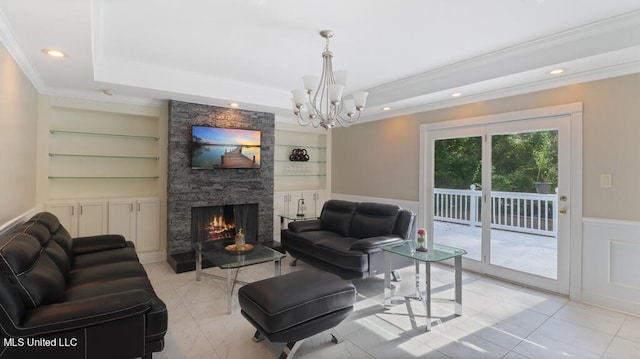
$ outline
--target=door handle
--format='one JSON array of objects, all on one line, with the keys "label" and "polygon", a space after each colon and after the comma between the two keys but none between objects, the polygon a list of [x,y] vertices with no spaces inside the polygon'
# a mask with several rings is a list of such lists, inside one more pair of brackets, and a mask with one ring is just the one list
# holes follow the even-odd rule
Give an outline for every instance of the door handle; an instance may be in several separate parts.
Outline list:
[{"label": "door handle", "polygon": [[566,214],[567,212],[567,210],[565,209],[560,209],[559,212],[561,214]]}]

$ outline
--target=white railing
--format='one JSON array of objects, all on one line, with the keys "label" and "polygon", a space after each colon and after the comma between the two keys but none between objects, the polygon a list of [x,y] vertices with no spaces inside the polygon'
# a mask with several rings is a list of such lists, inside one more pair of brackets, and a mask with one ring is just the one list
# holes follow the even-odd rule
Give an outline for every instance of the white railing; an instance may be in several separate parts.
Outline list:
[{"label": "white railing", "polygon": [[[545,194],[510,192],[492,192],[490,200],[491,228],[548,236],[557,236],[557,194]],[[478,190],[461,190],[437,188],[434,192],[434,219],[436,220],[477,226],[481,224],[481,200],[482,192]]]}]

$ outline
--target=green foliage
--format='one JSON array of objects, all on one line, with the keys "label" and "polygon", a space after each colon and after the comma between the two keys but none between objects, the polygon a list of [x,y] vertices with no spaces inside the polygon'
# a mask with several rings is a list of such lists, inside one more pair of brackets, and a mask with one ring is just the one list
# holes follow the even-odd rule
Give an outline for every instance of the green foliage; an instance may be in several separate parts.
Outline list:
[{"label": "green foliage", "polygon": [[[557,185],[558,137],[557,131],[533,132],[492,136],[492,187],[493,191],[518,192],[535,192],[534,182],[546,181]],[[436,188],[469,189],[470,184],[475,184],[479,189],[481,182],[481,167],[482,137],[468,137],[463,138],[436,140],[435,145],[435,164],[434,183]]]}]

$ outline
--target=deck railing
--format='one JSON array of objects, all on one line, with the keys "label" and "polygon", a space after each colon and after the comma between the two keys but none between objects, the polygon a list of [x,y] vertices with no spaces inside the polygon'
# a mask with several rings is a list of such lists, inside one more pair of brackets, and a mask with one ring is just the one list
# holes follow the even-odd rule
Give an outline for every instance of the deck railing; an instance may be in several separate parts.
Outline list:
[{"label": "deck railing", "polygon": [[[548,236],[557,236],[557,194],[522,193],[516,192],[491,192],[490,204],[491,228]],[[434,202],[435,220],[465,224],[472,226],[477,226],[481,224],[482,215],[481,210],[481,200],[482,192],[478,190],[464,190],[437,188],[434,192]]]}]

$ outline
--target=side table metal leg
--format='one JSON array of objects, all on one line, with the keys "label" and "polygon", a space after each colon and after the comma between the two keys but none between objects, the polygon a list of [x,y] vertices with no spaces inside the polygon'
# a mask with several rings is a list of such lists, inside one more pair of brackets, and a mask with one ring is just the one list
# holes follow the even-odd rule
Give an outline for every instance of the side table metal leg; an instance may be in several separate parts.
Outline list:
[{"label": "side table metal leg", "polygon": [[391,254],[385,251],[384,256],[385,267],[384,280],[384,300],[383,304],[386,309],[390,309],[391,305],[391,262],[390,258]]},{"label": "side table metal leg", "polygon": [[281,274],[281,261],[282,260],[278,259],[274,261],[274,276],[280,276]]},{"label": "side table metal leg", "polygon": [[200,250],[198,249],[196,249],[196,280],[199,281],[201,280],[202,266],[202,255]]},{"label": "side table metal leg", "polygon": [[415,298],[422,301],[423,297],[420,290],[420,272],[419,265],[420,261],[414,260],[415,269],[416,275],[415,288],[416,294]]},{"label": "side table metal leg", "polygon": [[234,275],[233,280],[231,275],[232,269],[227,269],[227,291],[228,289],[227,298],[227,302],[228,314],[232,314],[232,298],[233,292],[237,278],[240,268],[237,268]]},{"label": "side table metal leg", "polygon": [[462,263],[461,265],[462,260],[462,256],[456,256],[454,260],[454,276],[455,298],[455,315],[462,315]]},{"label": "side table metal leg", "polygon": [[430,262],[425,262],[425,281],[426,287],[425,298],[424,300],[427,320],[426,325],[426,330],[429,331],[431,330],[431,293],[430,272],[431,274],[430,266]]}]

